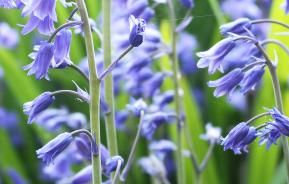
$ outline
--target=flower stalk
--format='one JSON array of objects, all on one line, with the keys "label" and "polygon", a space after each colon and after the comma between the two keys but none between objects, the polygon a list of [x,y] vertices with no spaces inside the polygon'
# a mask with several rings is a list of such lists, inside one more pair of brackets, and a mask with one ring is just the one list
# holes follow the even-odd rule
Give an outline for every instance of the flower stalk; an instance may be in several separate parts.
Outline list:
[{"label": "flower stalk", "polygon": [[[280,85],[277,74],[276,70],[276,66],[272,63],[269,57],[258,41],[255,45],[260,50],[264,57],[266,61],[267,66],[268,66],[272,81],[275,99],[276,106],[279,111],[283,114],[284,113],[283,108],[282,97]],[[287,180],[289,183],[289,147],[287,138],[283,135],[282,134],[281,139],[283,150],[284,157],[286,165],[287,175]]]},{"label": "flower stalk", "polygon": [[183,160],[182,153],[183,144],[182,139],[182,131],[183,123],[180,118],[181,116],[182,111],[181,98],[179,91],[180,91],[180,85],[179,80],[181,76],[179,72],[179,67],[177,57],[177,40],[176,23],[176,19],[173,1],[172,0],[168,0],[168,6],[171,25],[171,48],[172,46],[171,58],[173,69],[173,81],[174,85],[175,103],[175,108],[177,117],[177,146],[178,148],[176,152],[177,175],[177,178],[178,184],[183,184],[185,176]]},{"label": "flower stalk", "polygon": [[[106,113],[105,118],[106,132],[108,148],[109,148],[111,155],[118,155],[118,151],[117,138],[115,123],[115,106],[113,90],[113,79],[112,75],[108,75],[105,79],[104,81],[105,91],[105,99],[109,107],[110,111],[109,113]],[[103,37],[102,44],[104,59],[104,66],[107,67],[111,64],[111,10],[111,0],[102,0],[103,24]]]},{"label": "flower stalk", "polygon": [[[84,35],[87,55],[88,59],[89,71],[89,86],[90,100],[90,118],[91,134],[96,137],[95,138],[96,142],[97,145],[101,145],[100,134],[100,121],[99,117],[100,111],[99,107],[100,103],[100,82],[97,77],[95,64],[95,60],[94,45],[92,36],[91,27],[89,23],[88,11],[87,10],[86,5],[84,0],[78,0],[77,3],[78,7],[83,23]],[[98,150],[98,154],[97,156],[92,154],[92,183],[94,184],[98,184],[102,182],[102,177],[101,179],[102,174],[101,169],[101,158],[100,149]]]}]

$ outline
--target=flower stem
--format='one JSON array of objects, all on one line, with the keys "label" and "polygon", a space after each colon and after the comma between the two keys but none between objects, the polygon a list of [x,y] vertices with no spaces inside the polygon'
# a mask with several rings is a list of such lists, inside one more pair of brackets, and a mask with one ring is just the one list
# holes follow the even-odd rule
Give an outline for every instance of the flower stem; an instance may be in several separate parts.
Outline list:
[{"label": "flower stem", "polygon": [[71,95],[77,97],[85,102],[87,102],[87,99],[85,98],[75,91],[71,90],[58,90],[51,93],[52,97],[53,96],[65,94]]},{"label": "flower stem", "polygon": [[[269,57],[258,41],[255,45],[261,51],[263,55],[266,60],[266,63],[268,66],[272,80],[273,87],[275,99],[276,106],[281,113],[283,113],[283,110],[282,97],[280,85],[277,74],[276,70],[276,66],[272,63]],[[289,147],[288,142],[285,136],[284,137],[282,134],[281,139],[283,150],[284,158],[286,163],[287,175],[287,182],[289,182]]]},{"label": "flower stem", "polygon": [[122,174],[121,172],[120,180],[124,182],[125,181],[132,164],[135,154],[136,147],[140,137],[142,125],[144,113],[144,111],[141,111],[139,123],[137,133],[135,138],[129,155],[128,160],[124,168]]},{"label": "flower stem", "polygon": [[[100,82],[97,78],[95,63],[95,59],[94,46],[91,29],[91,27],[89,23],[89,19],[87,9],[84,0],[77,0],[77,3],[78,7],[83,23],[84,35],[87,55],[88,59],[89,71],[89,86],[90,100],[90,120],[91,132],[95,139],[97,145],[101,145],[100,134],[100,119],[99,117],[100,111],[99,107],[100,103]],[[101,179],[102,174],[101,169],[101,158],[100,149],[98,149],[98,156],[92,154],[92,183],[94,184],[98,184],[102,183],[102,177]]]},{"label": "flower stem", "polygon": [[175,93],[175,108],[177,117],[177,146],[178,148],[176,152],[177,175],[177,178],[178,184],[183,184],[184,182],[185,176],[183,160],[182,153],[183,146],[182,137],[182,131],[183,123],[180,118],[181,116],[182,111],[181,98],[179,91],[180,90],[180,86],[179,79],[181,78],[181,74],[179,72],[179,67],[177,57],[177,40],[176,23],[176,19],[173,1],[172,0],[168,0],[168,5],[170,18],[171,26],[171,33],[172,39],[171,44],[172,50],[171,57],[173,69],[174,95]]},{"label": "flower stem", "polygon": [[76,65],[72,63],[72,64],[68,66],[78,72],[81,76],[83,76],[86,81],[89,82],[89,78],[88,77],[81,69],[82,68],[80,68]]},{"label": "flower stem", "polygon": [[[113,83],[113,80],[112,75],[108,75],[105,80],[104,82],[105,88],[105,99],[110,109],[110,112],[105,114],[105,116],[106,134],[108,147],[110,151],[111,155],[117,155],[118,153],[117,137],[115,123],[115,111]],[[104,59],[104,66],[107,67],[111,64],[111,0],[102,0],[103,24],[103,38],[102,43]]]},{"label": "flower stem", "polygon": [[101,80],[107,76],[107,74],[109,74],[119,62],[119,61],[135,47],[131,46],[127,48],[119,57],[108,66],[107,67],[99,77],[100,81]]},{"label": "flower stem", "polygon": [[279,21],[272,19],[257,19],[259,20],[255,20],[251,21],[251,24],[255,24],[266,23],[270,23],[279,25],[284,27],[288,29],[289,29],[289,25]]},{"label": "flower stem", "polygon": [[52,42],[55,37],[57,34],[57,33],[66,28],[68,28],[80,25],[83,23],[80,21],[70,21],[62,25],[55,30],[50,37],[49,36],[48,42]]},{"label": "flower stem", "polygon": [[256,120],[262,117],[270,115],[270,113],[269,112],[266,112],[262,113],[253,117],[245,122],[248,124],[250,124]]},{"label": "flower stem", "polygon": [[275,44],[282,48],[287,54],[288,56],[289,54],[289,48],[280,41],[275,39],[267,39],[263,41],[259,44],[262,46],[264,46],[268,44]]}]

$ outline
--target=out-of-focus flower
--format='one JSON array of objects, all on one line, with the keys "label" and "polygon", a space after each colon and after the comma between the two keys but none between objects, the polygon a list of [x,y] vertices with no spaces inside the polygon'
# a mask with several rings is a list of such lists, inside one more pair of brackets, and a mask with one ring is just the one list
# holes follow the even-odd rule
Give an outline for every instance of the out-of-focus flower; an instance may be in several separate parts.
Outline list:
[{"label": "out-of-focus flower", "polygon": [[51,92],[44,92],[32,101],[28,102],[26,102],[23,106],[23,110],[26,115],[28,115],[28,122],[29,124],[32,123],[39,114],[50,106],[54,101],[55,97],[53,96],[52,96]]},{"label": "out-of-focus flower", "polygon": [[210,74],[215,73],[216,70],[223,72],[222,63],[223,60],[227,55],[236,45],[232,38],[225,38],[216,44],[208,50],[203,52],[199,52],[198,51],[197,56],[201,58],[198,62],[197,65],[199,68],[204,68],[208,67],[208,70]]},{"label": "out-of-focus flower", "polygon": [[286,14],[288,14],[289,12],[289,0],[285,0],[283,4],[281,5],[284,9]]},{"label": "out-of-focus flower", "polygon": [[10,178],[13,183],[18,184],[27,184],[27,180],[26,182],[23,177],[15,170],[11,168],[10,167],[7,171],[7,174]]},{"label": "out-of-focus flower", "polygon": [[48,80],[49,79],[48,75],[48,71],[51,64],[52,58],[53,60],[54,45],[51,43],[43,42],[39,47],[35,47],[36,51],[29,56],[33,59],[33,62],[23,67],[24,70],[29,70],[28,75],[35,75],[36,79],[40,79],[45,78]]},{"label": "out-of-focus flower", "polygon": [[148,157],[144,157],[139,160],[138,163],[143,170],[148,174],[152,176],[158,177],[161,176],[166,176],[166,170],[164,165],[163,162],[154,155],[153,154]]},{"label": "out-of-focus flower", "polygon": [[229,34],[227,33],[232,33],[236,34],[241,35],[247,32],[247,30],[250,30],[252,25],[250,21],[250,19],[246,18],[240,18],[232,22],[224,24],[221,26],[220,27],[220,31],[222,35],[226,36]]},{"label": "out-of-focus flower", "polygon": [[65,132],[65,133],[60,134],[56,137],[50,141],[45,145],[41,148],[36,151],[37,155],[37,157],[47,164],[50,164],[53,160],[56,157],[66,148],[68,147],[73,140],[72,134],[70,133]]},{"label": "out-of-focus flower", "polygon": [[1,24],[0,22],[0,47],[8,48],[11,49],[16,47],[18,43],[19,39],[19,37],[17,31],[13,29],[6,23],[2,22]]},{"label": "out-of-focus flower", "polygon": [[66,29],[65,29],[57,33],[54,44],[54,59],[52,62],[52,67],[57,68],[63,68],[69,65],[71,65],[72,62],[71,62],[69,54],[70,52],[70,46],[72,34],[70,30]]},{"label": "out-of-focus flower", "polygon": [[241,91],[242,93],[246,93],[250,91],[251,90],[255,90],[256,87],[259,83],[263,76],[265,72],[264,67],[267,65],[263,64],[265,65],[259,65],[255,66],[247,71],[244,76],[243,80],[240,83]]},{"label": "out-of-focus flower", "polygon": [[86,167],[81,170],[72,177],[70,181],[71,184],[87,184],[91,182],[92,180],[92,166],[90,165]]},{"label": "out-of-focus flower", "polygon": [[181,4],[185,7],[191,9],[189,8],[193,8],[194,4],[193,0],[180,0]]},{"label": "out-of-focus flower", "polygon": [[75,141],[76,147],[77,147],[79,152],[85,159],[90,160],[91,160],[91,155],[94,154],[94,155],[98,154],[98,147],[95,142],[96,141],[91,142],[91,141],[87,135],[82,133],[82,134],[78,135],[80,136],[75,137]]},{"label": "out-of-focus flower", "polygon": [[133,47],[137,47],[142,44],[142,43],[144,39],[144,35],[146,24],[144,19],[136,19],[132,14],[129,19],[130,26],[130,30],[129,41],[130,43]]},{"label": "out-of-focus flower", "polygon": [[174,151],[178,148],[177,147],[173,142],[169,140],[166,140],[162,139],[164,140],[155,141],[151,142],[149,146],[149,149],[152,151],[157,152],[166,153]]},{"label": "out-of-focus flower", "polygon": [[206,133],[201,135],[200,136],[201,139],[209,141],[212,144],[216,143],[220,140],[221,134],[221,128],[217,127],[213,127],[211,123],[207,123],[205,129],[206,127]]},{"label": "out-of-focus flower", "polygon": [[127,104],[127,106],[126,106],[128,110],[132,111],[134,114],[134,115],[139,117],[141,113],[141,111],[145,112],[147,108],[147,104],[142,100],[144,99],[139,99],[137,100],[132,102],[132,104]]},{"label": "out-of-focus flower", "polygon": [[22,13],[23,16],[30,16],[30,18],[28,22],[24,27],[22,31],[22,34],[27,34],[37,28],[40,33],[43,34],[47,35],[53,32],[54,30],[54,24],[57,20],[56,9],[56,0],[32,0],[28,1],[22,1],[24,5]]},{"label": "out-of-focus flower", "polygon": [[127,10],[126,14],[136,16],[134,17],[139,17],[148,6],[148,1],[146,0],[128,0],[127,5]]},{"label": "out-of-focus flower", "polygon": [[250,126],[246,123],[242,122],[243,123],[240,123],[232,129],[226,137],[222,139],[221,145],[224,146],[224,151],[230,149],[236,154],[240,154],[243,152],[248,152],[247,148],[248,144],[249,144],[254,141],[257,135],[256,129],[255,128]]},{"label": "out-of-focus flower", "polygon": [[139,17],[143,19],[147,22],[149,22],[151,19],[152,18],[154,17],[155,13],[154,9],[153,9],[149,7],[146,7],[148,8],[144,8],[146,9],[141,13]]},{"label": "out-of-focus flower", "polygon": [[170,91],[167,91],[161,94],[155,95],[153,96],[153,100],[154,104],[158,106],[161,109],[165,107],[167,105],[173,101],[174,97],[174,91],[172,90],[168,90]]},{"label": "out-of-focus flower", "polygon": [[14,0],[0,0],[0,9],[2,7],[3,8],[7,8],[8,9],[17,7],[16,6],[16,4]]},{"label": "out-of-focus flower", "polygon": [[236,19],[244,17],[247,17],[253,19],[257,19],[262,17],[262,10],[256,5],[255,1],[251,0],[224,0],[221,6],[224,12],[229,15],[232,19]]},{"label": "out-of-focus flower", "polygon": [[160,88],[164,80],[167,75],[166,73],[162,73],[161,72],[154,74],[154,75],[143,83],[144,86],[143,91],[143,95],[148,98],[153,96]]},{"label": "out-of-focus flower", "polygon": [[237,68],[227,74],[219,79],[214,81],[209,81],[208,84],[209,87],[216,87],[214,94],[215,97],[220,97],[224,95],[229,94],[233,92],[238,85],[242,80],[244,76],[242,69]]}]

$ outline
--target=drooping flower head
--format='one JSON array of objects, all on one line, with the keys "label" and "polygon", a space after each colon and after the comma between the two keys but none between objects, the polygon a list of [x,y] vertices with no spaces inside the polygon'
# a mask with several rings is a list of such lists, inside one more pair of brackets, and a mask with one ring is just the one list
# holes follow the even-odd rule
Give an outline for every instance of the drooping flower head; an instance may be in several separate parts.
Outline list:
[{"label": "drooping flower head", "polygon": [[24,5],[22,13],[23,16],[29,16],[30,18],[28,22],[24,27],[22,31],[22,34],[27,34],[37,28],[40,33],[43,34],[47,35],[53,32],[54,30],[54,24],[57,20],[56,9],[56,0],[31,0],[29,1],[21,1],[25,4]]},{"label": "drooping flower head", "polygon": [[30,56],[33,60],[33,62],[23,67],[24,70],[29,70],[28,75],[35,75],[36,79],[40,79],[45,78],[48,80],[49,79],[48,75],[48,71],[51,64],[51,62],[53,58],[54,49],[54,45],[51,43],[43,42],[39,47],[35,47],[36,51],[31,54],[30,55]]},{"label": "drooping flower head", "polygon": [[66,132],[59,135],[45,145],[41,148],[36,151],[37,155],[37,157],[47,164],[51,163],[56,156],[61,153],[64,149],[68,147],[73,140],[72,134]]},{"label": "drooping flower head", "polygon": [[39,114],[46,109],[54,102],[55,98],[52,94],[51,92],[44,92],[32,101],[28,102],[26,102],[23,106],[23,110],[26,115],[28,115],[28,122],[29,124],[32,123]]},{"label": "drooping flower head", "polygon": [[281,113],[277,108],[273,108],[273,109],[269,111],[271,115],[274,120],[275,121],[268,123],[273,126],[282,134],[286,136],[289,136],[289,118]]},{"label": "drooping flower head", "polygon": [[243,123],[240,123],[232,129],[226,137],[222,139],[221,145],[224,146],[224,151],[230,149],[236,154],[240,154],[243,152],[248,152],[247,148],[248,144],[249,144],[254,141],[257,135],[255,134],[257,133],[255,128],[250,126],[246,123],[242,122]]},{"label": "drooping flower head", "polygon": [[214,94],[215,97],[220,97],[224,95],[232,93],[238,85],[242,80],[244,76],[242,69],[237,68],[237,69],[234,70],[230,72],[221,78],[217,80],[213,81],[209,81],[208,84],[209,87],[216,87]]},{"label": "drooping flower head", "polygon": [[122,157],[117,155],[117,156],[110,157],[110,158],[106,160],[105,167],[103,169],[104,174],[107,176],[109,176],[111,172],[115,171],[117,168],[119,161],[121,165],[119,166],[122,166],[124,162],[123,158]]},{"label": "drooping flower head", "polygon": [[223,72],[222,63],[223,60],[227,55],[236,45],[232,38],[229,37],[222,40],[216,44],[208,50],[203,52],[199,52],[198,51],[197,56],[201,58],[198,62],[197,65],[199,68],[204,68],[208,67],[208,72],[211,74],[216,72],[216,70]]},{"label": "drooping flower head", "polygon": [[226,36],[229,34],[227,33],[232,33],[240,35],[246,33],[247,31],[245,30],[250,30],[252,25],[250,21],[250,19],[246,18],[240,18],[232,22],[225,24],[224,23],[221,27],[220,25],[220,31],[222,35]]},{"label": "drooping flower head", "polygon": [[17,31],[11,28],[8,24],[3,22],[4,23],[0,23],[0,47],[8,48],[10,49],[15,48],[18,43],[19,39],[19,37]]},{"label": "drooping flower head", "polygon": [[270,122],[269,125],[268,125],[257,133],[257,136],[260,137],[259,144],[260,145],[267,143],[266,144],[266,149],[269,149],[272,144],[276,144],[276,143],[278,139],[281,135],[281,134],[278,129],[274,126],[270,125]]},{"label": "drooping flower head", "polygon": [[57,68],[64,68],[72,63],[70,59],[69,53],[70,51],[70,47],[72,35],[71,31],[67,29],[64,29],[56,35],[55,41],[54,44],[54,59],[52,62],[52,67]]},{"label": "drooping flower head", "polygon": [[241,91],[242,93],[246,93],[252,90],[255,90],[256,87],[259,83],[262,78],[263,74],[264,76],[265,71],[264,66],[265,68],[265,64],[263,65],[259,65],[255,66],[247,71],[244,76],[243,80],[240,83]]},{"label": "drooping flower head", "polygon": [[181,4],[185,7],[190,9],[191,7],[192,9],[194,5],[194,1],[192,0],[180,0]]},{"label": "drooping flower head", "polygon": [[132,14],[129,19],[130,27],[129,41],[130,43],[133,47],[137,47],[142,44],[142,43],[144,39],[144,35],[146,24],[144,19],[136,19]]}]

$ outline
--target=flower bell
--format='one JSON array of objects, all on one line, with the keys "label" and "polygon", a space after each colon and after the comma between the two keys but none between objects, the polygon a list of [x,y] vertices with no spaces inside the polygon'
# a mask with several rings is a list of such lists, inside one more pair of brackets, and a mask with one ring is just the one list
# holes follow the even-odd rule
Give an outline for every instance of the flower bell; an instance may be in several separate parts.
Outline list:
[{"label": "flower bell", "polygon": [[144,33],[146,25],[145,20],[143,19],[136,19],[132,14],[129,19],[130,27],[129,41],[130,43],[133,47],[137,47],[142,44],[142,43],[144,39]]}]

